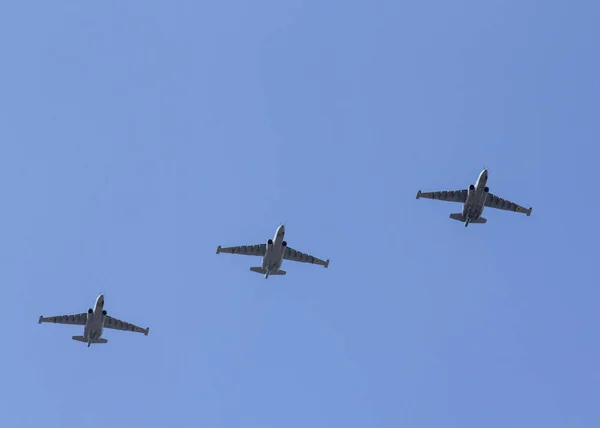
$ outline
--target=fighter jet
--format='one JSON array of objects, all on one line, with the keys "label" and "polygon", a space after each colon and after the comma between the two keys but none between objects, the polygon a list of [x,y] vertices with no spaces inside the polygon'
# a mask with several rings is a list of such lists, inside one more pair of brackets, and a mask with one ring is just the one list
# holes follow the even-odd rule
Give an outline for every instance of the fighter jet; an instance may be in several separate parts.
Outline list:
[{"label": "fighter jet", "polygon": [[144,329],[134,325],[109,316],[104,308],[104,297],[101,293],[97,298],[94,309],[90,308],[86,313],[48,317],[39,316],[39,324],[43,322],[85,326],[83,336],[73,336],[72,339],[78,341],[86,343],[89,348],[91,344],[101,344],[109,342],[106,339],[102,338],[103,328],[107,328],[119,330],[143,333],[147,336],[149,332],[149,328]]},{"label": "fighter jet", "polygon": [[287,246],[287,242],[284,240],[285,230],[284,225],[279,225],[273,238],[267,240],[266,244],[260,244],[243,246],[227,247],[223,248],[219,245],[216,252],[218,254],[222,252],[233,254],[249,255],[262,257],[262,266],[256,267],[250,267],[250,271],[262,274],[264,274],[266,279],[271,275],[285,275],[286,271],[280,269],[284,259],[300,262],[316,264],[321,265],[328,269],[329,263],[329,259],[324,261],[312,256],[293,249]]},{"label": "fighter jet", "polygon": [[487,220],[481,216],[485,207],[493,208],[523,213],[530,217],[532,211],[531,207],[527,209],[519,205],[499,197],[489,192],[489,188],[486,186],[488,178],[488,172],[485,168],[480,174],[475,185],[471,184],[468,189],[430,192],[425,192],[417,191],[416,200],[420,197],[439,200],[464,203],[462,213],[454,213],[449,215],[449,218],[463,222],[466,228],[471,223],[480,224],[484,224]]}]

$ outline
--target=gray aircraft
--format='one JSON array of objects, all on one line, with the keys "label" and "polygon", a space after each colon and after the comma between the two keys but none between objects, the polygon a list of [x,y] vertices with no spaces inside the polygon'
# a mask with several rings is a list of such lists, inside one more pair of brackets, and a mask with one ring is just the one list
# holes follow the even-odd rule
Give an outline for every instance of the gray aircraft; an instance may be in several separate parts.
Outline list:
[{"label": "gray aircraft", "polygon": [[222,252],[233,254],[249,255],[262,257],[262,266],[249,268],[251,271],[262,274],[267,278],[271,275],[285,275],[286,271],[280,269],[284,259],[300,262],[321,265],[328,269],[329,264],[329,259],[324,261],[312,256],[293,249],[287,246],[287,242],[284,240],[285,230],[284,225],[280,225],[272,239],[268,239],[266,243],[253,245],[227,247],[223,248],[219,245],[216,252],[218,254]]},{"label": "gray aircraft", "polygon": [[453,213],[448,216],[451,218],[463,222],[466,228],[471,223],[484,224],[487,220],[481,216],[485,207],[493,208],[523,213],[530,217],[532,211],[531,207],[527,209],[519,205],[499,197],[489,192],[489,188],[486,186],[488,177],[488,172],[485,168],[480,174],[475,185],[469,185],[468,189],[430,192],[424,192],[418,191],[415,199],[424,198],[463,203],[463,208],[462,213]]},{"label": "gray aircraft", "polygon": [[101,293],[97,298],[94,309],[90,308],[86,313],[48,317],[39,316],[40,325],[42,322],[84,326],[84,332],[83,336],[73,336],[71,339],[82,342],[87,343],[88,347],[92,344],[101,344],[109,342],[101,337],[104,328],[143,333],[147,336],[149,332],[149,328],[144,329],[134,325],[109,316],[104,308],[104,297]]}]

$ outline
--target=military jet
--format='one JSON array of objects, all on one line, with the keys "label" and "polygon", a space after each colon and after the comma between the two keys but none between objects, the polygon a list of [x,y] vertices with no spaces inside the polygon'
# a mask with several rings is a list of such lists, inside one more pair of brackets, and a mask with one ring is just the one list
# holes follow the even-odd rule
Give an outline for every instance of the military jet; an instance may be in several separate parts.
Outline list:
[{"label": "military jet", "polygon": [[485,168],[480,174],[475,185],[469,185],[468,189],[443,191],[427,192],[418,191],[415,199],[424,198],[463,203],[463,208],[462,213],[453,213],[449,215],[449,218],[463,222],[466,228],[471,223],[480,224],[484,224],[487,220],[481,216],[485,207],[493,208],[523,213],[530,217],[532,211],[531,207],[527,209],[519,205],[499,197],[489,192],[489,188],[486,186],[488,178],[488,172]]},{"label": "military jet", "polygon": [[306,263],[321,265],[328,269],[329,263],[329,259],[324,261],[312,256],[293,249],[287,246],[287,242],[284,240],[285,230],[284,225],[279,225],[273,238],[267,240],[266,244],[260,244],[243,246],[225,247],[218,246],[216,253],[218,254],[222,252],[233,254],[249,255],[262,257],[262,265],[258,267],[250,267],[250,271],[262,274],[264,274],[266,279],[271,275],[285,275],[286,271],[280,269],[283,259]]},{"label": "military jet", "polygon": [[73,336],[72,339],[78,341],[86,343],[89,348],[91,344],[101,344],[109,342],[106,339],[102,338],[103,328],[107,328],[119,330],[143,333],[147,336],[149,332],[149,328],[144,329],[129,323],[119,320],[108,315],[106,310],[104,310],[104,297],[101,293],[97,298],[94,309],[90,308],[86,313],[48,317],[40,316],[39,322],[54,323],[85,326],[83,336]]}]

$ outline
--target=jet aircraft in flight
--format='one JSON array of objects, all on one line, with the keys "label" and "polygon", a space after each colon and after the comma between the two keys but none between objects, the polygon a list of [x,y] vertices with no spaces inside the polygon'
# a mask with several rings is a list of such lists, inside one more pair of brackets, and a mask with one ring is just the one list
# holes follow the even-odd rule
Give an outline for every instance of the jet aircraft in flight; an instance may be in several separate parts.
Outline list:
[{"label": "jet aircraft in flight", "polygon": [[216,252],[218,254],[222,252],[233,254],[249,255],[262,257],[262,265],[258,267],[251,267],[250,271],[262,274],[267,278],[271,275],[285,275],[286,271],[280,269],[284,259],[299,262],[315,264],[321,265],[328,269],[329,263],[329,259],[324,261],[313,256],[298,251],[287,246],[287,242],[284,240],[285,230],[284,225],[279,225],[273,238],[262,244],[228,247],[223,248],[219,245]]},{"label": "jet aircraft in flight", "polygon": [[487,220],[481,216],[485,207],[493,208],[523,213],[530,217],[532,211],[531,207],[527,209],[519,205],[499,197],[489,192],[489,188],[487,186],[488,172],[485,168],[480,174],[475,185],[469,185],[468,189],[430,192],[424,192],[418,191],[415,199],[424,198],[463,203],[463,208],[462,213],[453,213],[448,217],[463,222],[466,228],[469,223],[484,224]]},{"label": "jet aircraft in flight", "polygon": [[109,316],[104,308],[104,297],[101,293],[97,298],[94,309],[90,308],[86,313],[48,317],[40,316],[39,322],[54,323],[85,326],[83,336],[73,336],[71,339],[82,342],[87,343],[88,347],[92,344],[97,344],[107,343],[108,341],[101,337],[103,333],[103,328],[107,328],[125,331],[129,331],[143,333],[147,336],[149,332],[149,328],[144,329],[134,325]]}]

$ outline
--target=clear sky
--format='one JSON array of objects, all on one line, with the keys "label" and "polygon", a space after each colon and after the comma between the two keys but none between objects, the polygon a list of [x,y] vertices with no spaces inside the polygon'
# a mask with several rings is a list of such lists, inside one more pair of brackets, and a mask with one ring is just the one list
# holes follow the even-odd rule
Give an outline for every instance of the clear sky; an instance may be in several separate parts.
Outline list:
[{"label": "clear sky", "polygon": [[[59,0],[3,3],[0,18],[0,280],[3,295],[0,391],[0,422],[4,427],[345,428],[584,428],[600,426],[598,242],[598,163],[600,128],[600,6],[597,1],[277,1],[125,1],[77,2]],[[491,192],[534,210],[531,216],[486,209],[487,224],[465,227],[447,216],[462,209],[459,204],[414,199],[417,191],[464,189],[487,167]],[[285,277],[265,278],[249,271],[260,259],[214,253],[218,245],[263,244],[285,221],[289,246],[332,261],[328,268],[284,261]],[[150,336],[109,330],[106,345],[86,346],[70,338],[83,332],[80,327],[37,323],[38,317],[85,312],[105,292],[108,314],[150,329]]]}]

